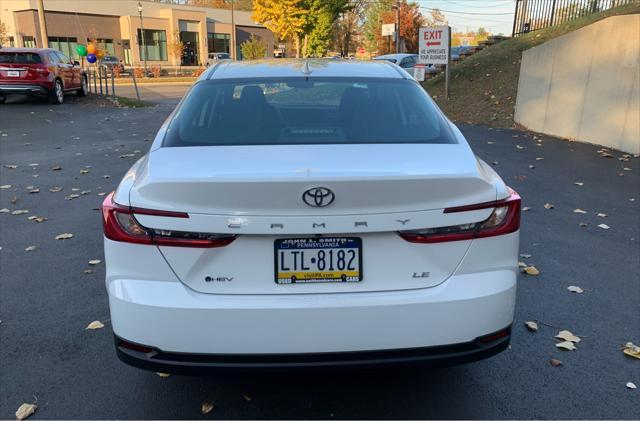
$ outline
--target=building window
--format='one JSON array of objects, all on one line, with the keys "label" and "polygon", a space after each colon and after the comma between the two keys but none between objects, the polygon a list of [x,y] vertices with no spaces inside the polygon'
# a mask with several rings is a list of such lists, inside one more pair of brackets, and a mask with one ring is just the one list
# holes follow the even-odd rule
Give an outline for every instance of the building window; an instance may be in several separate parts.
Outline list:
[{"label": "building window", "polygon": [[[153,61],[167,61],[166,31],[162,30],[144,30],[144,48],[143,45],[142,38],[140,29],[138,29],[137,34],[140,56],[141,61],[145,59]],[[143,50],[146,48],[146,55]]]},{"label": "building window", "polygon": [[218,52],[225,53],[230,53],[230,34],[218,33],[207,33],[208,41],[208,53]]},{"label": "building window", "polygon": [[87,42],[94,42],[96,43],[98,48],[104,51],[106,55],[115,56],[115,50],[114,43],[113,39],[104,39],[98,38],[96,39],[87,39]]},{"label": "building window", "polygon": [[36,42],[33,36],[23,36],[23,44],[25,48],[36,48]]},{"label": "building window", "polygon": [[49,47],[57,50],[61,52],[66,56],[75,59],[80,59],[79,55],[78,55],[76,50],[77,44],[77,38],[73,37],[49,37]]}]

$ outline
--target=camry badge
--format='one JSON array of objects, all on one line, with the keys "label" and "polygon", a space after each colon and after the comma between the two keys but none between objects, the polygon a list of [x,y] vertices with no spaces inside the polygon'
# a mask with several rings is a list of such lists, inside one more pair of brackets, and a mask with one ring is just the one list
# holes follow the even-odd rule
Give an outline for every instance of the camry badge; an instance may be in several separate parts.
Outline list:
[{"label": "camry badge", "polygon": [[324,187],[315,187],[307,190],[303,193],[302,198],[305,204],[314,207],[325,207],[330,205],[335,200],[335,196],[333,192],[329,189]]}]

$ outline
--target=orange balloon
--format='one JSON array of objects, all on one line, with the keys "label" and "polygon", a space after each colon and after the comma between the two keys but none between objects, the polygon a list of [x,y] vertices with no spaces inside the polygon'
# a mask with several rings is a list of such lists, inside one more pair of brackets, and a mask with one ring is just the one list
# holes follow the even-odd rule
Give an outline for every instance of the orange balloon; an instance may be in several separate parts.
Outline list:
[{"label": "orange balloon", "polygon": [[102,50],[96,50],[95,54],[98,59],[102,59],[105,55],[105,52]]},{"label": "orange balloon", "polygon": [[92,54],[96,54],[96,46],[94,44],[90,43],[87,46],[87,53]]}]

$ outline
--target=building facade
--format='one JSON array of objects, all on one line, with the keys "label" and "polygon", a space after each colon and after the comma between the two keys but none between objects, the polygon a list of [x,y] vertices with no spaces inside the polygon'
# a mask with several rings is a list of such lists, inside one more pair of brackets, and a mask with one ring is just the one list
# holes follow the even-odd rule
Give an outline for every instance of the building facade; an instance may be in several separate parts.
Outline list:
[{"label": "building facade", "polygon": [[[58,49],[73,59],[78,59],[76,45],[95,41],[109,54],[117,56],[127,65],[140,66],[146,57],[148,65],[177,66],[201,66],[206,62],[209,52],[231,52],[231,10],[162,3],[145,0],[97,0],[93,1],[67,0],[44,0],[45,14],[49,47]],[[8,29],[5,46],[26,47],[43,47],[36,0],[1,0],[0,5],[0,19]],[[238,58],[241,59],[240,44],[254,36],[266,45],[269,56],[277,46],[271,32],[251,19],[251,12],[235,10],[234,17]],[[178,58],[172,45],[180,41],[184,46],[182,54]],[[142,13],[138,12],[141,5]]]}]

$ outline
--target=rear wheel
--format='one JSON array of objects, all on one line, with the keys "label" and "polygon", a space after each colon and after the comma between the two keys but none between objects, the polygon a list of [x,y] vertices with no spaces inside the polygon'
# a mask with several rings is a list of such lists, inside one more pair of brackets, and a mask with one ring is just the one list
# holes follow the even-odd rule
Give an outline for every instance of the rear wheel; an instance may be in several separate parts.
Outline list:
[{"label": "rear wheel", "polygon": [[64,100],[64,91],[62,83],[60,80],[56,80],[54,84],[54,87],[52,91],[51,91],[49,95],[49,99],[52,104],[62,104]]},{"label": "rear wheel", "polygon": [[77,91],[77,95],[82,97],[87,95],[88,93],[88,84],[87,77],[83,75],[82,77],[81,86]]}]

